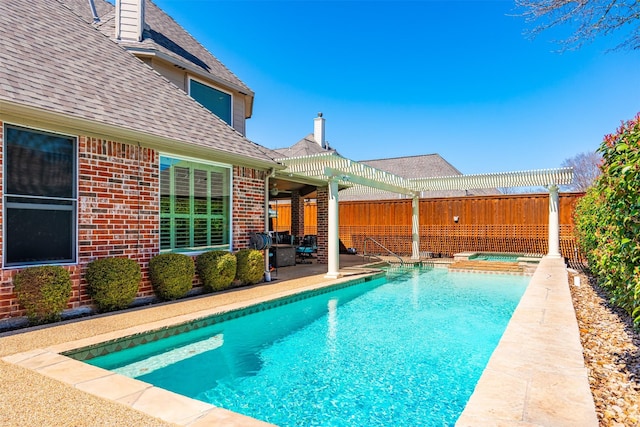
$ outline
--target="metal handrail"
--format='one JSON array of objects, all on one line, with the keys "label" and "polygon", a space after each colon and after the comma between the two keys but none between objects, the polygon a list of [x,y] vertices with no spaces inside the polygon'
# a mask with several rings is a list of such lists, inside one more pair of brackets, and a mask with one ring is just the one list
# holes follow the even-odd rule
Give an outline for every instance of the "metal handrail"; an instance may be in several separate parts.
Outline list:
[{"label": "metal handrail", "polygon": [[363,254],[363,258],[368,255],[367,254],[367,241],[369,240],[376,244],[380,247],[387,251],[387,252],[393,256],[394,256],[399,259],[401,268],[403,265],[404,267],[404,262],[402,258],[401,257],[390,250],[376,240],[370,237],[365,237],[364,242]]}]

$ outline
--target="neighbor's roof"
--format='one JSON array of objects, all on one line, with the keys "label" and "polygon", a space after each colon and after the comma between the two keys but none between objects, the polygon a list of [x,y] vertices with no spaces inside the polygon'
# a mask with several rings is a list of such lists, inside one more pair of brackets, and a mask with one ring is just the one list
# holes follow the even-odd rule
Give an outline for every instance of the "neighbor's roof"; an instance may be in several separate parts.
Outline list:
[{"label": "neighbor's roof", "polygon": [[[145,28],[142,41],[138,43],[121,41],[117,43],[134,50],[166,55],[173,61],[184,66],[190,65],[195,71],[203,74],[213,80],[223,83],[244,93],[253,96],[254,92],[179,24],[151,1],[145,0]],[[94,0],[100,21],[96,26],[103,34],[114,40],[115,32],[115,7],[110,3],[104,0]],[[89,23],[93,23],[93,17],[87,0],[60,0]]]},{"label": "neighbor's roof", "polygon": [[247,165],[265,166],[275,164],[265,148],[248,140],[155,71],[105,36],[57,0],[17,0],[0,4],[0,113],[26,118],[27,113],[45,117],[52,123],[65,122],[82,130],[97,129],[119,135],[121,130],[126,130],[141,140],[160,144],[164,147],[197,150],[221,161],[246,160]]},{"label": "neighbor's roof", "polygon": [[307,156],[324,153],[330,153],[332,152],[337,153],[336,149],[328,148],[322,148],[315,140],[313,133],[311,133],[290,147],[275,149],[273,150],[282,157],[290,158],[297,157]]},{"label": "neighbor's roof", "polygon": [[461,175],[463,174],[438,154],[428,154],[426,155],[421,155],[371,160],[361,160],[358,162],[407,178],[422,178],[440,176],[446,176]]},{"label": "neighbor's roof", "polygon": [[[410,156],[382,159],[362,160],[358,162],[374,168],[408,179],[457,176],[463,174],[438,154],[422,155]],[[395,199],[405,197],[396,193],[386,192],[381,192],[364,194],[346,189],[340,193],[341,200],[360,200]],[[500,194],[496,189],[477,189],[472,191],[454,190],[437,190],[426,192],[421,197],[457,197],[471,194],[476,195],[481,195]]]}]

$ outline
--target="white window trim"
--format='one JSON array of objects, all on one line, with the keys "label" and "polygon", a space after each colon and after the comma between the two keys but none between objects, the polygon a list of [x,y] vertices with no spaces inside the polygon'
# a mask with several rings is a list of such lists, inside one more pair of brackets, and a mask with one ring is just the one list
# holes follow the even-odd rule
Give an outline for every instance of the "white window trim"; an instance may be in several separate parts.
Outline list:
[{"label": "white window trim", "polygon": [[[191,81],[195,81],[199,83],[219,91],[229,95],[231,100],[230,107],[230,114],[231,122],[229,125],[234,128],[235,119],[234,121],[234,97],[233,93],[228,90],[222,88],[218,86],[212,84],[201,79],[196,78],[192,76],[188,76],[187,87],[187,92],[190,97],[191,95]],[[212,115],[216,113],[211,112]],[[196,99],[192,97],[194,100]]]},{"label": "white window trim", "polygon": [[[158,173],[158,178],[159,180],[161,169],[160,171],[162,157],[181,160],[228,169],[229,171],[229,204],[227,214],[230,222],[228,231],[229,251],[233,252],[234,248],[233,243],[233,231],[234,227],[233,214],[234,192],[233,194],[234,182],[233,165],[229,164],[206,160],[199,158],[173,154],[168,152],[159,152]],[[202,250],[180,251],[180,253],[191,255],[197,255],[212,249],[204,249]],[[160,183],[158,180],[158,218],[160,218],[161,199],[160,194]],[[160,245],[160,225],[158,222],[158,248]],[[158,251],[161,253],[170,253],[174,250],[168,249]]]}]

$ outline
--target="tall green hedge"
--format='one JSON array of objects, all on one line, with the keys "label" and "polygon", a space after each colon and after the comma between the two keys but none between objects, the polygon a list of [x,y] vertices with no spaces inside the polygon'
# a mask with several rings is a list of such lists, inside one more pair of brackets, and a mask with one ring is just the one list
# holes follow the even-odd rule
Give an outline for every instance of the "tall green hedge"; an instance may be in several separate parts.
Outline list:
[{"label": "tall green hedge", "polygon": [[616,133],[606,136],[598,150],[603,156],[602,174],[577,205],[575,213],[576,228],[578,240],[587,257],[590,270],[598,279],[600,284],[609,291],[612,303],[622,308],[631,315],[636,327],[640,328],[640,112],[635,118],[622,124]]}]

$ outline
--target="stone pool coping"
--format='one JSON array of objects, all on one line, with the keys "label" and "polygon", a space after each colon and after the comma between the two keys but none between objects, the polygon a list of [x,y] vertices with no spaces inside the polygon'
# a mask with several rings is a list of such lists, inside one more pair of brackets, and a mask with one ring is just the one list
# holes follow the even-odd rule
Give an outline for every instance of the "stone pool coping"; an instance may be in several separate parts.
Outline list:
[{"label": "stone pool coping", "polygon": [[528,426],[597,427],[598,423],[579,336],[579,331],[568,283],[568,275],[563,259],[545,256],[538,266],[497,347],[491,357],[466,407],[456,423],[456,427],[487,426]]},{"label": "stone pool coping", "polygon": [[[567,273],[562,259],[544,258],[537,269],[502,338],[478,384],[472,397],[456,425],[460,427],[473,426],[598,426],[597,419],[584,364],[577,325],[568,287]],[[100,322],[114,324],[113,330],[97,334],[79,333],[84,338],[63,340],[51,345],[38,345],[51,341],[43,338],[48,332],[36,331],[0,339],[3,348],[11,347],[11,339],[30,340],[29,350],[20,352],[0,352],[3,362],[18,365],[38,375],[48,376],[79,390],[123,405],[169,423],[186,426],[220,425],[229,426],[264,426],[269,424],[164,390],[63,356],[62,352],[164,327],[302,292],[353,280],[353,276],[330,280],[317,276],[311,276],[273,286],[238,291],[244,298],[232,298],[232,294],[208,296],[199,300],[141,310],[165,310],[160,320],[145,322],[143,314],[134,326],[115,328],[118,322],[114,316],[129,316],[133,314],[116,314],[86,321],[88,326],[94,322],[98,331]],[[209,306],[213,307],[172,315],[171,312],[184,312],[185,303],[195,307]],[[63,325],[51,329],[51,334],[65,334]],[[81,321],[67,326],[77,328]]]}]

